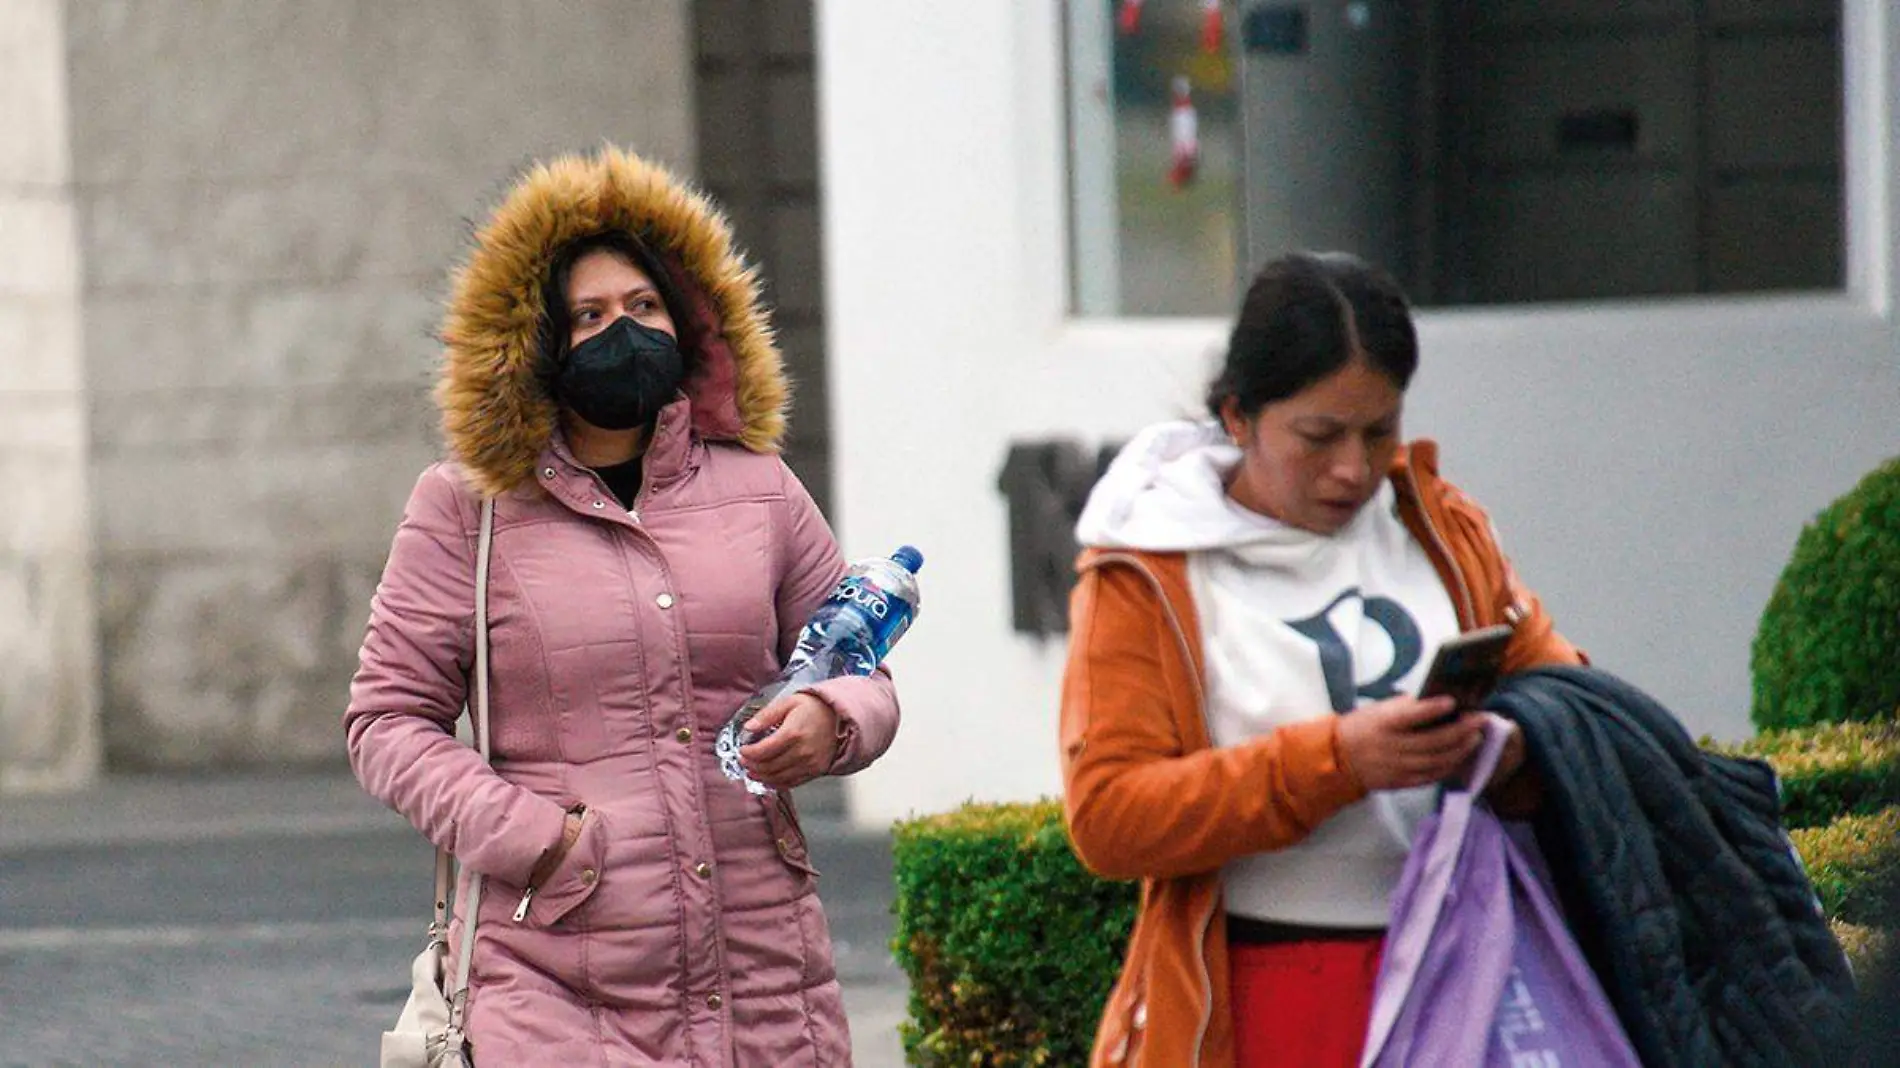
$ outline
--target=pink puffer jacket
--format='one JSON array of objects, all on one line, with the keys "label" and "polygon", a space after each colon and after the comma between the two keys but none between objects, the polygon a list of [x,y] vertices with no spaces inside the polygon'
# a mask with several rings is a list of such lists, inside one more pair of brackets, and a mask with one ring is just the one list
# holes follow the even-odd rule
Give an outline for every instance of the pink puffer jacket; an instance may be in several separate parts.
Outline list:
[{"label": "pink puffer jacket", "polygon": [[[364,786],[487,880],[472,968],[469,1033],[478,1064],[818,1066],[850,1064],[850,1043],[812,868],[789,800],[756,799],[718,772],[712,733],[782,661],[802,623],[844,570],[842,555],[807,492],[771,449],[749,439],[748,385],[780,374],[768,333],[752,329],[757,306],[721,300],[730,279],[695,251],[693,229],[718,223],[709,210],[686,212],[686,239],[673,240],[651,197],[616,202],[599,191],[655,172],[637,159],[611,152],[530,174],[489,226],[452,302],[442,400],[454,461],[426,470],[409,501],[378,590],[346,718],[350,761]],[[581,230],[635,226],[674,263],[702,308],[702,370],[662,416],[644,462],[644,485],[631,515],[550,429],[525,444],[519,428],[544,415],[531,372],[532,339],[506,335],[485,349],[470,342],[471,279],[526,245],[496,232],[519,202],[569,192],[576,175],[593,178],[592,219],[554,221]],[[476,528],[484,491],[497,497],[489,590],[493,767],[452,734],[471,686]],[[862,769],[891,743],[899,716],[894,689],[882,674],[827,683],[817,693],[839,712],[843,736],[832,774]],[[512,918],[531,868],[560,838],[565,809],[587,805],[581,839],[533,897],[523,922]],[[534,261],[496,277],[539,279]],[[481,412],[455,410],[457,397],[482,399]],[[759,376],[761,338],[772,375]],[[559,248],[559,232],[531,247]],[[780,417],[782,381],[768,415]]]}]

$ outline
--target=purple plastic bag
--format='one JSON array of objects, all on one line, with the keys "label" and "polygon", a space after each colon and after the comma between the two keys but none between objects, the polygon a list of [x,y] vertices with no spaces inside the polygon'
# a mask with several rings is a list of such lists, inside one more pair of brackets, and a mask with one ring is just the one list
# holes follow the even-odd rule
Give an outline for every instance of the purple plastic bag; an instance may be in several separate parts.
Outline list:
[{"label": "purple plastic bag", "polygon": [[1392,900],[1392,917],[1379,974],[1362,1068],[1394,1068],[1417,1065],[1498,1068],[1640,1068],[1640,1063],[1597,980],[1574,941],[1555,902],[1549,873],[1527,827],[1505,824],[1477,798],[1495,770],[1509,727],[1492,720],[1469,786],[1447,790],[1438,812],[1422,823]]}]

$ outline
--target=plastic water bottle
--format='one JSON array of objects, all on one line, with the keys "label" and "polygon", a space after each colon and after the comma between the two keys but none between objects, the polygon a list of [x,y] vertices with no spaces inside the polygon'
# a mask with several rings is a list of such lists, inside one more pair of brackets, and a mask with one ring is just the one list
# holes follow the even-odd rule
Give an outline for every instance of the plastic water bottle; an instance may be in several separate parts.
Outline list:
[{"label": "plastic water bottle", "polygon": [[916,574],[923,562],[922,553],[906,544],[887,557],[870,558],[853,564],[804,625],[789,659],[779,674],[747,700],[719,732],[714,745],[723,773],[755,795],[770,794],[772,789],[751,779],[740,761],[739,750],[762,736],[744,730],[744,724],[773,700],[839,676],[871,674],[912,623],[921,604]]}]

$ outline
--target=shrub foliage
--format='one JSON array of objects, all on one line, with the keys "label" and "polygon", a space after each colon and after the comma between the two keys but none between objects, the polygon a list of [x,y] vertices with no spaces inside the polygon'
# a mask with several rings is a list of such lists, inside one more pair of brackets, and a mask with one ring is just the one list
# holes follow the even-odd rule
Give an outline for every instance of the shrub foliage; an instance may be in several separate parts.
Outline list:
[{"label": "shrub foliage", "polygon": [[1765,760],[1774,767],[1781,781],[1784,823],[1792,829],[1821,826],[1843,815],[1867,815],[1900,803],[1900,720],[1874,723],[1823,724],[1814,728],[1766,732],[1738,745],[1714,747],[1727,754]]},{"label": "shrub foliage", "polygon": [[1100,880],[1082,869],[1070,848],[1056,801],[1024,805],[968,805],[949,813],[898,824],[893,841],[896,888],[895,955],[910,979],[910,1018],[902,1028],[907,1061],[920,1066],[1070,1066],[1086,1064],[1096,1022],[1119,966],[1135,910],[1135,884]]},{"label": "shrub foliage", "polygon": [[1896,941],[1890,928],[1877,928],[1851,924],[1830,918],[1829,926],[1844,952],[1855,975],[1860,978],[1871,975],[1893,949]]},{"label": "shrub foliage", "polygon": [[1898,457],[1870,473],[1853,489],[1830,505],[1804,528],[1760,620],[1752,651],[1753,721],[1761,731],[1822,723],[1885,718],[1900,700],[1900,566],[1900,461]]},{"label": "shrub foliage", "polygon": [[1894,893],[1900,890],[1900,805],[1869,816],[1846,816],[1828,825],[1794,831],[1791,835],[1828,916],[1854,925],[1876,926],[1894,923],[1895,918],[1885,913]]}]

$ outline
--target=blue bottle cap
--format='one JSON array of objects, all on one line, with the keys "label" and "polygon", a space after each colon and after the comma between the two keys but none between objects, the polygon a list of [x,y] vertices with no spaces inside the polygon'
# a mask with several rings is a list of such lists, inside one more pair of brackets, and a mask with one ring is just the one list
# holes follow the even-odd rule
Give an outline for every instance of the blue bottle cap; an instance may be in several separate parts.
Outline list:
[{"label": "blue bottle cap", "polygon": [[905,545],[898,548],[891,556],[892,560],[914,574],[919,571],[923,562],[923,554],[913,546]]}]

